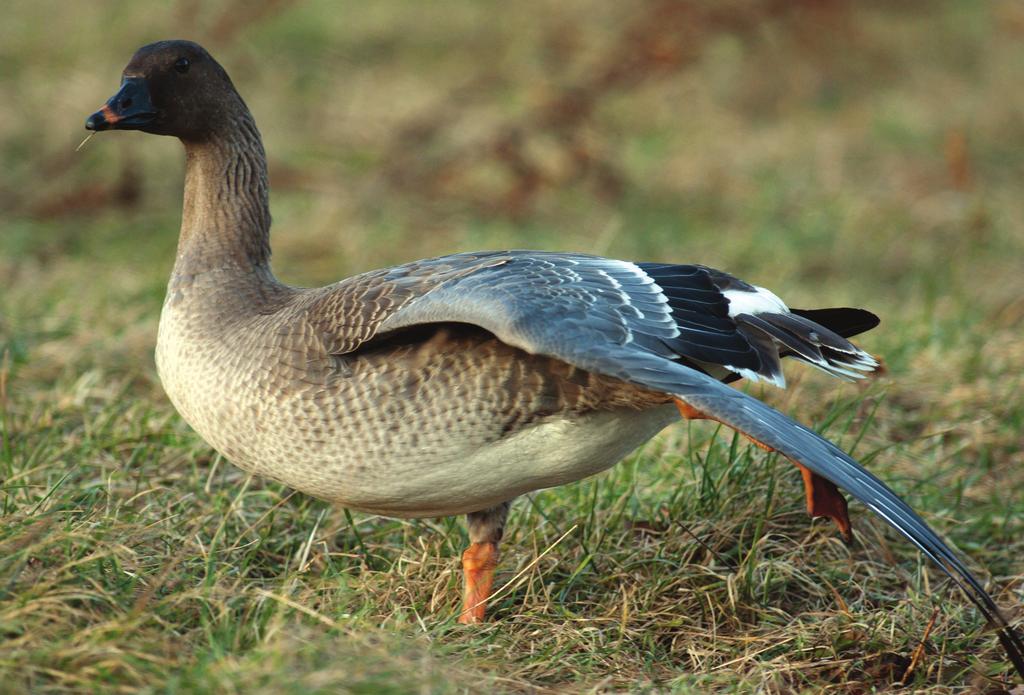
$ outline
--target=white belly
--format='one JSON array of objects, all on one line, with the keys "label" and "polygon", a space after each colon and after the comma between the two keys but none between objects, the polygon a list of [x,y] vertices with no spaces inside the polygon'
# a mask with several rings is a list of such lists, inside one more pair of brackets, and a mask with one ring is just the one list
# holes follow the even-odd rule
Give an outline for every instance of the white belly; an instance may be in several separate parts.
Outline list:
[{"label": "white belly", "polygon": [[350,489],[347,505],[364,511],[391,516],[412,517],[452,515],[485,509],[525,493],[577,481],[611,467],[678,417],[676,408],[671,405],[644,411],[597,412],[574,420],[560,419],[546,421],[456,459],[425,462],[416,475],[398,475],[384,492],[378,484],[366,490]]}]

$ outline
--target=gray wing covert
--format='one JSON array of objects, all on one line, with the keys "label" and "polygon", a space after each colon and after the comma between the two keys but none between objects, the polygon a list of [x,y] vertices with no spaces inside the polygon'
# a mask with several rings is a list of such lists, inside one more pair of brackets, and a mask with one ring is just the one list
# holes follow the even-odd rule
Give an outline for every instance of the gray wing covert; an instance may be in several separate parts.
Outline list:
[{"label": "gray wing covert", "polygon": [[[421,298],[461,278],[491,267],[500,266],[507,262],[507,256],[499,253],[482,254],[462,254],[419,261],[399,266],[363,273],[317,291],[303,313],[304,318],[315,330],[329,353],[339,355],[352,352],[394,329],[384,326],[387,321]],[[441,318],[434,321],[447,321],[454,320]]]},{"label": "gray wing covert", "polygon": [[490,259],[503,258],[503,263],[493,263],[439,282],[382,320],[378,329],[381,333],[432,322],[463,322],[481,326],[505,342],[526,351],[558,358],[579,367],[623,378],[629,373],[621,368],[622,351],[662,358],[675,357],[662,340],[680,335],[666,297],[657,284],[634,263],[581,255],[510,252]]}]

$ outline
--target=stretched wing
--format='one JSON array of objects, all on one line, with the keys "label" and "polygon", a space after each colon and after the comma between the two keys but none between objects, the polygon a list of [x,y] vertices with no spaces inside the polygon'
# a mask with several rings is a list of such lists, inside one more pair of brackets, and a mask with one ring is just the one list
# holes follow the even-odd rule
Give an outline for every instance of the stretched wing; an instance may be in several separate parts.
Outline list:
[{"label": "stretched wing", "polygon": [[[989,595],[949,547],[893,491],[836,446],[790,418],[707,374],[708,365],[716,364],[749,377],[781,382],[777,355],[788,352],[832,373],[850,377],[875,366],[872,358],[804,316],[791,311],[772,293],[700,266],[643,265],[586,256],[524,252],[494,254],[451,256],[366,276],[346,291],[339,287],[335,294],[354,293],[358,301],[368,301],[373,320],[359,319],[368,327],[356,328],[360,340],[337,341],[342,348],[357,349],[361,342],[411,326],[440,322],[461,322],[479,325],[507,343],[531,353],[552,356],[576,366],[674,396],[697,411],[742,432],[847,491],[900,532],[951,576],[998,631],[999,637],[1016,669],[1024,677],[1024,645]],[[327,295],[326,299],[344,305],[350,298]]]},{"label": "stretched wing", "polygon": [[[777,451],[837,485],[864,504],[906,537],[958,584],[991,625],[995,626],[1001,643],[1019,675],[1024,677],[1024,643],[989,595],[956,555],[911,508],[882,482],[839,448],[804,426],[761,402],[723,384],[706,378],[702,381],[692,379],[678,396],[694,409],[739,431]],[[667,373],[663,379],[673,381],[676,377]]]}]

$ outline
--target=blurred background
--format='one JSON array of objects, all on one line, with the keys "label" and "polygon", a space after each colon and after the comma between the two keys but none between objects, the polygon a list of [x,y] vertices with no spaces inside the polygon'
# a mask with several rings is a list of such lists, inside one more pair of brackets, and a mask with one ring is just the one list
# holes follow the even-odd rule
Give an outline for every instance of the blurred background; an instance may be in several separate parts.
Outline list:
[{"label": "blurred background", "polygon": [[[447,1],[440,3],[249,0],[75,3],[7,0],[0,26],[0,395],[9,413],[8,437],[43,443],[89,429],[90,418],[118,399],[140,397],[171,419],[151,361],[158,315],[177,240],[183,168],[179,142],[135,133],[100,133],[78,150],[84,119],[116,91],[121,70],[138,46],[167,37],[197,40],[224,65],[256,117],[269,152],[275,272],[284,282],[315,286],[372,268],[456,251],[513,248],[581,251],[638,260],[704,263],[772,288],[793,307],[861,306],[877,312],[884,322],[860,343],[886,360],[890,377],[858,391],[792,369],[793,390],[762,395],[810,420],[825,416],[837,388],[883,402],[866,441],[879,448],[900,443],[902,456],[885,461],[885,476],[919,495],[956,491],[933,513],[971,519],[963,533],[1004,582],[1021,581],[1019,541],[1024,490],[1024,194],[1024,4],[1018,1],[680,0],[609,2],[594,0]],[[115,452],[93,466],[100,478],[127,465]]]},{"label": "blurred background", "polygon": [[836,303],[866,305],[883,314],[886,352],[949,320],[991,334],[1018,327],[1023,314],[1024,198],[1017,190],[1024,170],[1021,70],[1024,66],[1024,9],[1019,2],[855,3],[848,0],[655,1],[638,3],[554,2],[347,3],[296,1],[63,4],[13,0],[0,30],[0,198],[4,333],[20,335],[12,351],[16,360],[42,341],[38,331],[82,331],[81,323],[32,327],[31,316],[62,314],[47,284],[80,287],[88,277],[90,302],[99,286],[122,313],[151,317],[170,264],[179,214],[182,161],[178,143],[133,133],[101,134],[76,152],[84,118],[116,90],[121,69],[138,45],[177,36],[199,40],[225,65],[257,118],[269,150],[277,273],[295,284],[325,283],[363,269],[460,250],[509,247],[577,250],[632,258],[707,263],[782,290],[795,306]]}]

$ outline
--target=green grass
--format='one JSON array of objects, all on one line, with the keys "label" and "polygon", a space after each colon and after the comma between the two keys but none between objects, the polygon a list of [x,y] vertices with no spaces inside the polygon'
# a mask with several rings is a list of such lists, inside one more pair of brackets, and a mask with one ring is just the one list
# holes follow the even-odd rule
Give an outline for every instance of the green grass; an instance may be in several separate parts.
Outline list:
[{"label": "green grass", "polygon": [[[193,20],[186,1],[153,7],[121,2],[74,5],[15,2],[0,25],[0,536],[0,692],[526,692],[673,691],[866,692],[899,682],[935,608],[941,609],[910,684],[915,692],[994,691],[1009,669],[973,608],[903,540],[854,504],[860,543],[847,549],[824,521],[809,522],[796,469],[705,423],[675,425],[605,475],[518,500],[507,531],[492,618],[479,629],[455,625],[465,531],[459,519],[395,520],[349,513],[244,474],[216,455],[181,421],[162,393],[152,361],[157,317],[174,252],[180,203],[181,151],[172,140],[131,134],[100,135],[75,154],[84,118],[115,90],[121,68],[138,44],[172,35],[199,38],[226,65],[261,125],[271,157],[276,272],[285,281],[312,286],[373,267],[460,250],[507,247],[581,250],[637,259],[708,263],[772,287],[795,306],[861,305],[880,313],[884,322],[860,343],[886,360],[889,373],[869,384],[850,387],[792,365],[789,390],[750,389],[854,451],[963,553],[1019,625],[1024,599],[1024,274],[1021,126],[1024,16],[1015,3],[857,4],[833,36],[827,17],[769,20],[740,38],[707,28],[690,65],[602,97],[582,136],[622,177],[620,197],[601,196],[592,175],[559,178],[564,153],[548,134],[527,132],[528,149],[553,177],[526,206],[512,211],[490,204],[508,191],[508,173],[488,157],[467,158],[448,186],[428,194],[388,178],[396,162],[414,173],[525,118],[551,95],[601,63],[636,10],[598,2],[446,3],[443,9],[398,2],[341,5],[310,0],[243,22],[239,3],[207,3]],[[426,144],[398,135],[426,121],[441,134]],[[137,198],[114,195],[121,179],[137,184]]]}]

